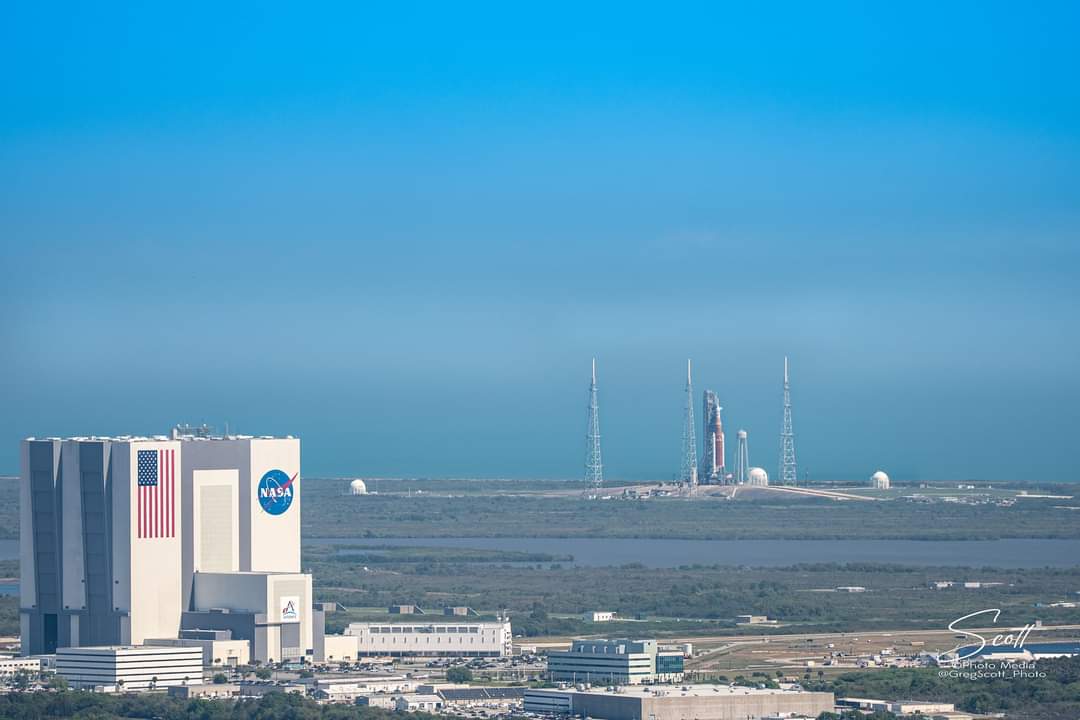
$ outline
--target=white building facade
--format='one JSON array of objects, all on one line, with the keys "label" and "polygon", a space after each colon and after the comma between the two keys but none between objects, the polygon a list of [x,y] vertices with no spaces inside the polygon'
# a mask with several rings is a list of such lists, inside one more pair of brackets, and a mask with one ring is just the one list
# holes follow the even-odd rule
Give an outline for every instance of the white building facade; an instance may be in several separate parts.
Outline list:
[{"label": "white building facade", "polygon": [[352,623],[345,629],[345,635],[357,638],[359,656],[422,657],[497,657],[512,655],[512,633],[509,618],[494,621],[420,623],[380,623],[370,622]]},{"label": "white building facade", "polygon": [[181,629],[200,630],[201,612],[225,608],[248,614],[250,622],[224,624],[233,637],[253,643],[251,655],[265,661],[313,656],[311,577],[300,574],[300,442],[295,437],[157,437],[28,438],[21,445],[20,521],[20,620],[23,654],[47,654],[60,648],[143,645],[147,640],[180,638]]},{"label": "white building facade", "polygon": [[548,675],[550,680],[577,683],[599,683],[632,685],[657,682],[681,682],[684,674],[683,652],[681,648],[670,646],[660,647],[656,640],[599,639],[595,640],[574,640],[569,651],[548,652]]},{"label": "white building facade", "polygon": [[74,438],[24,441],[21,448],[20,523],[21,598],[20,620],[24,654],[50,653],[63,646],[142,643],[145,638],[177,633],[181,611],[179,474],[182,466],[180,443],[156,438]]},{"label": "white building facade", "polygon": [[203,651],[197,647],[116,647],[60,648],[56,654],[56,672],[75,689],[112,688],[119,690],[148,689],[174,686],[203,684]]}]

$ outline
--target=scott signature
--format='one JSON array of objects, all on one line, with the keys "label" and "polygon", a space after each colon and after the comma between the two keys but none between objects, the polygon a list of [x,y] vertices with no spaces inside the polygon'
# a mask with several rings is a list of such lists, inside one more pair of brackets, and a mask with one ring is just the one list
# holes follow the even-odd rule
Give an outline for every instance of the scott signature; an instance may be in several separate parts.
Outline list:
[{"label": "scott signature", "polygon": [[[956,619],[947,626],[947,630],[964,635],[972,641],[978,641],[978,646],[973,649],[965,647],[964,642],[938,656],[938,660],[944,662],[958,662],[976,656],[988,645],[992,647],[1008,647],[1019,649],[1023,647],[1035,624],[1028,624],[1018,628],[1010,628],[1008,633],[996,634],[989,640],[981,634],[957,627],[960,623],[975,617],[988,614],[993,614],[992,622],[996,623],[1002,610],[998,608],[993,608],[975,612]],[[964,647],[966,652],[952,657]]]}]

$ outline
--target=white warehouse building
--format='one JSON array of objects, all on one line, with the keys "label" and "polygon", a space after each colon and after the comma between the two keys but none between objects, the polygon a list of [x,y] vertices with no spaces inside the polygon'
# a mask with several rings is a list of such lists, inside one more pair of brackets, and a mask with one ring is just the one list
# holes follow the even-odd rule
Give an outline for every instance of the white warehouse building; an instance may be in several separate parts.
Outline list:
[{"label": "white warehouse building", "polygon": [[347,627],[344,634],[358,638],[357,656],[388,656],[397,657],[408,656],[431,657],[487,657],[508,656],[512,654],[512,636],[510,620],[506,618],[494,621],[419,623],[389,623],[367,622],[351,623]]}]

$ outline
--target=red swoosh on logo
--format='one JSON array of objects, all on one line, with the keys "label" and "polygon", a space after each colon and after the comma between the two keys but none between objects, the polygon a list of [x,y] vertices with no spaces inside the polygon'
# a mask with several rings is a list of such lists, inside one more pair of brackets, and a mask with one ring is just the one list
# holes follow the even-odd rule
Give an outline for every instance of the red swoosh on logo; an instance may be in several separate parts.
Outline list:
[{"label": "red swoosh on logo", "polygon": [[284,484],[281,488],[281,490],[285,490],[291,486],[298,475],[298,473],[296,473],[288,480],[286,484]]}]

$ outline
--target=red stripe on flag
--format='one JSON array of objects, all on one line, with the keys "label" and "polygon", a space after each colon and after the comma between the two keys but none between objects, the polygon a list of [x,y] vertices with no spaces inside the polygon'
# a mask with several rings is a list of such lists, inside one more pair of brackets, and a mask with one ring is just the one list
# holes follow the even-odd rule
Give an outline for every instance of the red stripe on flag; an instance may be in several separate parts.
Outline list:
[{"label": "red stripe on flag", "polygon": [[170,450],[170,512],[169,537],[175,537],[175,523],[176,515],[175,511],[176,505],[175,472],[175,450]]},{"label": "red stripe on flag", "polygon": [[157,524],[157,528],[156,537],[163,537],[162,518],[165,494],[164,490],[167,479],[167,472],[166,451],[160,450],[161,466],[161,476],[159,480],[157,498],[157,504],[155,520]]},{"label": "red stripe on flag", "polygon": [[159,451],[161,468],[160,468],[159,479],[156,496],[155,519],[156,528],[155,531],[155,537],[162,537],[161,519],[163,507],[164,492],[165,470],[166,465],[165,460],[165,450]]},{"label": "red stripe on flag", "polygon": [[167,481],[163,491],[163,537],[170,537],[169,528],[169,517],[171,509],[171,504],[172,494],[171,490],[172,478],[172,471],[170,459],[171,451],[166,450],[165,455],[167,469],[166,473]]},{"label": "red stripe on flag", "polygon": [[151,529],[150,538],[156,538],[158,533],[157,515],[159,502],[158,493],[161,483],[161,451],[159,450],[157,483],[152,486],[153,490],[151,494],[151,512],[150,516],[151,524]]},{"label": "red stripe on flag", "polygon": [[169,482],[166,488],[166,500],[165,531],[166,537],[172,537],[171,527],[172,521],[173,499],[173,469],[172,450],[167,452],[169,465]]}]

